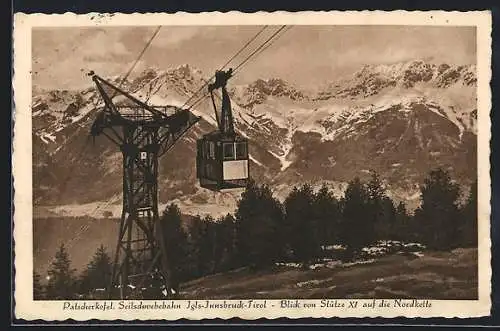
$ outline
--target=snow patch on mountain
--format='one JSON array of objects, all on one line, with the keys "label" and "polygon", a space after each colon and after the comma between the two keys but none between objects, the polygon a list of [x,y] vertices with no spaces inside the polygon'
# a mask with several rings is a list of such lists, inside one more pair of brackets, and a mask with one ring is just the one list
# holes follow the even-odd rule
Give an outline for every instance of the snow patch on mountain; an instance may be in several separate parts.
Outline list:
[{"label": "snow patch on mountain", "polygon": [[39,137],[42,142],[50,146],[50,151],[56,152],[74,132],[63,132],[67,127],[74,126],[73,131],[78,127],[82,125],[88,117],[96,108],[98,102],[97,93],[89,89],[80,92],[72,91],[45,91],[41,94],[33,96],[32,106],[33,130],[34,134]]},{"label": "snow patch on mountain", "polygon": [[332,98],[365,98],[380,93],[383,89],[398,87],[407,88],[412,88],[419,84],[423,83],[433,87],[442,88],[446,88],[454,85],[469,86],[475,85],[476,81],[476,65],[469,65],[451,66],[447,64],[439,64],[429,63],[419,60],[392,64],[366,65],[358,71],[353,74],[351,78],[336,82],[331,83],[318,94],[317,99],[324,100]]},{"label": "snow patch on mountain", "polygon": [[269,97],[287,98],[296,101],[308,99],[308,97],[304,92],[300,91],[287,82],[278,78],[265,79],[258,79],[250,84],[237,86],[231,89],[230,92],[237,102],[243,107],[247,109],[251,109],[256,105],[264,103]]},{"label": "snow patch on mountain", "polygon": [[205,216],[209,215],[213,217],[218,217],[227,215],[228,213],[232,213],[236,210],[238,201],[243,191],[242,189],[235,189],[218,192],[209,191],[198,186],[197,187],[196,193],[191,195],[182,197],[172,200],[172,203],[176,203],[182,211],[183,213],[194,216],[196,215]]},{"label": "snow patch on mountain", "polygon": [[323,111],[330,114],[323,119],[317,122],[322,128],[314,127],[311,123],[306,128],[310,131],[314,131],[322,134],[323,141],[328,140],[333,140],[342,135],[348,135],[359,124],[366,122],[372,118],[378,113],[388,111],[410,112],[419,111],[430,111],[452,122],[459,130],[460,140],[464,131],[474,131],[474,126],[467,125],[467,121],[463,118],[464,113],[459,113],[455,111],[454,107],[442,108],[438,102],[422,97],[400,97],[399,99],[393,100],[386,104],[371,105],[366,107],[355,107],[339,109],[338,108],[326,106]]}]

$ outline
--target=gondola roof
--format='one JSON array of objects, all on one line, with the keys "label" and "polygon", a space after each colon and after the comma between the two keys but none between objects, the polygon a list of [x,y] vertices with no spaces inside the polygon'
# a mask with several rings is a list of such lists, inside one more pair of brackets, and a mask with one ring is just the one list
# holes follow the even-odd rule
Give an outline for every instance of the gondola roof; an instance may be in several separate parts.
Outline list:
[{"label": "gondola roof", "polygon": [[213,140],[225,142],[243,142],[248,140],[244,137],[236,133],[223,133],[218,130],[217,130],[215,131],[214,131],[204,135],[203,139],[214,141]]}]

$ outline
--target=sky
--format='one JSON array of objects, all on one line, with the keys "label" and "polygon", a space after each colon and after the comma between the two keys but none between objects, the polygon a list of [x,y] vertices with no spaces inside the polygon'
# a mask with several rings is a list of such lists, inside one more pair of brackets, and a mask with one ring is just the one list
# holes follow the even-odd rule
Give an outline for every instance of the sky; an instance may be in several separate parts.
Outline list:
[{"label": "sky", "polygon": [[[341,76],[350,74],[367,64],[387,64],[413,60],[424,60],[436,63],[461,64],[476,64],[476,36],[474,27],[389,26],[292,26],[267,49],[247,63],[232,81],[237,84],[245,84],[259,78],[282,78],[300,87],[308,88],[334,81]],[[34,28],[32,34],[32,63],[33,85],[46,89],[77,89],[92,85],[85,73],[92,69],[101,76],[122,75],[127,72],[155,31],[155,27],[63,27],[59,28]],[[131,76],[147,68],[166,69],[184,64],[188,64],[203,71],[208,78],[260,30],[262,26],[163,26],[139,62]],[[239,55],[228,67],[235,66],[280,27],[270,25],[249,47],[247,51]]]}]

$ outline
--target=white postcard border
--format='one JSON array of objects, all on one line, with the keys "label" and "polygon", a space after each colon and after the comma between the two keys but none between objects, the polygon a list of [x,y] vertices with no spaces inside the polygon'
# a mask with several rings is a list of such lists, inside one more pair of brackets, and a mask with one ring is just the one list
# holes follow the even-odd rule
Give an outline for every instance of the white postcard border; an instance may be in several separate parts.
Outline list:
[{"label": "white postcard border", "polygon": [[[271,13],[261,12],[249,14],[237,12],[222,13],[218,12],[194,14],[187,13],[165,14],[101,14],[95,13],[80,15],[70,13],[54,15],[16,13],[14,23],[14,72],[13,83],[15,104],[13,109],[14,127],[13,157],[14,197],[15,287],[15,317],[27,320],[41,319],[49,321],[71,319],[81,321],[90,319],[113,320],[146,320],[157,319],[164,320],[218,318],[225,319],[235,317],[252,320],[260,318],[345,317],[474,317],[490,315],[491,302],[490,179],[490,123],[491,93],[489,84],[491,77],[491,16],[488,11],[476,12],[452,12],[436,11],[418,12],[396,11],[391,12],[377,11],[356,12],[275,12]],[[320,308],[321,300],[298,300],[302,303],[316,303],[316,308],[280,308],[281,300],[265,300],[266,308],[225,309],[217,308],[192,310],[183,308],[177,309],[79,310],[63,309],[64,301],[33,301],[32,294],[33,283],[32,200],[31,88],[31,28],[36,27],[95,26],[210,25],[258,25],[262,24],[315,25],[400,25],[477,26],[478,151],[479,243],[478,251],[479,269],[479,300],[430,300],[431,307],[421,308],[358,308],[354,309]],[[338,302],[358,301],[358,307],[373,300],[347,300],[338,300]],[[187,300],[175,301],[183,307],[187,307]],[[211,300],[210,302],[223,304],[224,300]],[[225,300],[227,303],[237,303],[241,300]],[[263,304],[264,300],[253,300],[257,303]],[[85,301],[92,305],[96,301]],[[114,305],[118,306],[119,302],[115,300]]]}]

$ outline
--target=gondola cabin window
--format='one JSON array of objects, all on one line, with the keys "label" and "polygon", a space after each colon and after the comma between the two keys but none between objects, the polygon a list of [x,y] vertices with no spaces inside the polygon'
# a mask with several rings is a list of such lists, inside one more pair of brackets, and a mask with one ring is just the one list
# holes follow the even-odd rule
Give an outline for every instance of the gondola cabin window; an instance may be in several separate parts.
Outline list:
[{"label": "gondola cabin window", "polygon": [[245,187],[247,183],[249,175],[248,148],[248,144],[247,140],[237,135],[228,137],[218,133],[212,133],[205,136],[198,141],[197,174],[200,181],[200,186],[213,190],[233,188]]},{"label": "gondola cabin window", "polygon": [[237,142],[236,144],[235,142],[236,159],[248,159],[247,150],[247,143],[245,142]]},{"label": "gondola cabin window", "polygon": [[234,143],[232,142],[226,142],[224,143],[223,144],[223,150],[224,160],[234,160],[235,158],[234,147]]},{"label": "gondola cabin window", "polygon": [[209,160],[210,159],[215,159],[215,143],[213,141],[209,141],[208,143],[207,141],[208,147]]}]

